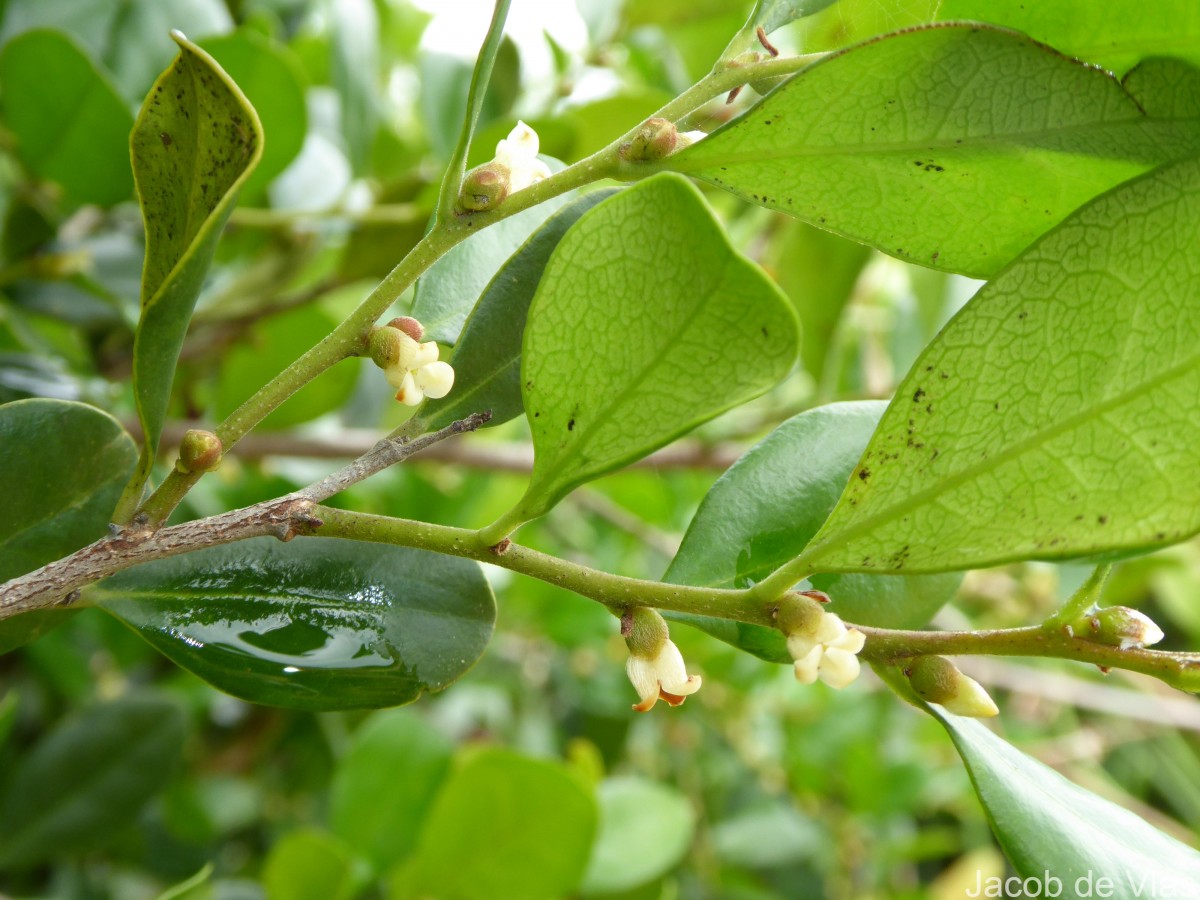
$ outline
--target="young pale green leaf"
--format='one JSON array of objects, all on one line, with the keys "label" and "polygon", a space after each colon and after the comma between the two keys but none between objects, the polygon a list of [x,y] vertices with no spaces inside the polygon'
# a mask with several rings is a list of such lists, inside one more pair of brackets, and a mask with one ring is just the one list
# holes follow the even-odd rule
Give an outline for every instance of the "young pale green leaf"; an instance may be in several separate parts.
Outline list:
[{"label": "young pale green leaf", "polygon": [[334,836],[318,829],[310,828],[289,832],[273,846],[264,863],[262,878],[267,897],[277,900],[349,900],[359,893],[362,886],[356,870],[355,848],[346,844]]},{"label": "young pale green leaf", "polygon": [[456,343],[469,315],[500,268],[549,218],[568,201],[569,196],[560,196],[499,221],[454,247],[436,262],[417,282],[411,315],[425,326],[426,339],[448,344]]},{"label": "young pale green leaf", "polygon": [[191,314],[213,256],[222,227],[235,202],[237,192],[257,164],[263,152],[262,129],[253,107],[210,55],[178,34],[174,35],[181,52],[152,88],[135,123],[131,144],[134,174],[146,230],[146,253],[142,276],[141,317],[135,338],[133,376],[139,416],[145,436],[138,480],[145,481],[156,454],[176,365]]},{"label": "young pale green leaf", "polygon": [[490,426],[505,422],[522,413],[520,378],[521,346],[528,310],[549,258],[567,231],[583,214],[614,193],[616,189],[601,189],[574,200],[550,217],[509,259],[491,280],[462,329],[454,350],[455,385],[451,394],[439,400],[428,399],[416,415],[427,431],[439,429],[474,412],[491,410]]},{"label": "young pale green leaf", "polygon": [[244,184],[244,191],[248,196],[263,188],[300,153],[307,130],[307,111],[304,93],[304,75],[299,63],[288,48],[248,27],[233,33],[210,38],[198,42],[219,64],[244,93],[258,114],[263,127],[263,155],[260,163]]},{"label": "young pale green leaf", "polygon": [[533,434],[535,462],[528,491],[517,512],[524,520],[542,514],[574,487],[652,452],[701,422],[766,391],[786,376],[796,360],[798,337],[795,313],[772,281],[733,248],[697,189],[684,179],[667,173],[644,181],[600,203],[569,230],[548,263],[531,306],[524,339],[521,376],[524,408]]},{"label": "young pale green leaf", "polygon": [[22,867],[59,859],[104,845],[118,828],[130,824],[145,802],[167,782],[184,746],[185,723],[182,711],[173,701],[153,695],[135,695],[90,708],[57,726],[18,763],[0,803],[0,868]]},{"label": "young pale green leaf", "polygon": [[418,851],[409,874],[411,892],[407,896],[550,898],[572,895],[583,876],[596,827],[596,802],[591,792],[560,764],[525,757],[497,747],[465,751],[438,795],[423,828]]},{"label": "young pale green leaf", "polygon": [[997,736],[978,721],[950,715],[936,707],[925,706],[947,729],[965,764],[995,835],[1018,875],[1028,878],[1045,878],[1048,873],[1061,880],[1061,896],[1162,897],[1187,897],[1200,881],[1200,853],[1149,825],[1135,814],[1076,785],[1047,766],[1027,756]]},{"label": "young pale green leaf", "polygon": [[837,0],[758,0],[749,22],[750,30],[761,26],[767,34],[795,20],[815,14],[837,2]]},{"label": "young pale green leaf", "polygon": [[[885,409],[883,402],[846,402],[810,410],[788,420],[739,459],[712,487],[700,506],[664,579],[671,582],[711,587],[742,588],[754,584],[798,554],[815,535],[835,505]],[[848,622],[901,629],[922,626],[954,594],[960,578],[956,575],[903,576],[855,574],[813,575],[811,585],[830,594],[833,610]],[[782,634],[772,629],[683,614],[673,617],[772,662],[791,662]]]},{"label": "young pale green leaf", "polygon": [[71,39],[59,31],[39,30],[27,32],[9,42],[0,56],[0,81],[4,86],[4,123],[15,139],[21,160],[33,174],[59,183],[73,202],[109,206],[130,197],[133,185],[128,156],[128,137],[133,124],[132,115],[106,75],[102,73]]},{"label": "young pale green leaf", "polygon": [[1113,71],[1123,72],[1144,58],[1156,56],[1176,56],[1200,62],[1200,5],[1191,0],[1156,0],[1150,8],[1141,0],[1111,0],[1105,3],[1103,15],[1096,15],[1096,6],[1089,0],[1057,0],[1037,3],[1026,0],[942,0],[937,17],[942,21],[977,20],[1013,28],[1062,52]]},{"label": "young pale green leaf", "polygon": [[635,777],[608,778],[598,786],[599,826],[580,892],[585,896],[615,894],[632,890],[666,874],[685,856],[692,842],[695,828],[695,813],[688,798],[670,786]]},{"label": "young pale green leaf", "polygon": [[1109,74],[1066,58],[1018,34],[983,26],[941,26],[897,33],[839,53],[809,67],[770,94],[752,110],[665,162],[672,169],[701,178],[749,199],[923,265],[987,278],[1085,201],[1161,163],[1200,151],[1200,119],[1172,120],[1149,117]]},{"label": "young pale green leaf", "polygon": [[118,498],[136,463],[136,449],[132,440],[117,421],[104,412],[81,403],[41,398],[17,401],[0,406],[0,444],[4,449],[5,466],[0,467],[0,494],[4,499],[4,514],[0,519],[0,582],[19,576],[76,550],[103,536]]},{"label": "young pale green leaf", "polygon": [[304,538],[285,544],[263,537],[133,567],[88,590],[88,599],[125,622],[169,658],[227,693],[261,704],[313,710],[376,708],[412,703],[425,691],[439,691],[470,669],[489,642],[495,618],[494,597],[476,562],[411,549],[320,538]]},{"label": "young pale green leaf", "polygon": [[413,851],[426,815],[450,767],[452,747],[447,739],[409,710],[389,710],[374,714],[359,728],[348,751],[339,762],[331,785],[329,821],[332,832],[372,863],[377,872],[385,872]]},{"label": "young pale green leaf", "polygon": [[835,510],[802,556],[814,569],[830,571],[929,571],[966,569],[1026,558],[1055,558],[1144,549],[1178,541],[1200,530],[1200,484],[1188,476],[1200,463],[1200,422],[1195,414],[1200,388],[1200,279],[1191,257],[1200,239],[1200,160],[1172,165],[1123,185],[1078,211],[979,292],[931,343],[902,382]]}]

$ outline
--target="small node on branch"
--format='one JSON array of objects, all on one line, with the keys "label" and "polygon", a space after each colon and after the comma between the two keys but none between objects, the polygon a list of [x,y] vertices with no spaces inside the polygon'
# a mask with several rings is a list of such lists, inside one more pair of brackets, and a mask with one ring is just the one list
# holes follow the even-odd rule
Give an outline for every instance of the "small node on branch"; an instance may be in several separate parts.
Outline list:
[{"label": "small node on branch", "polygon": [[508,538],[505,538],[496,544],[489,547],[489,551],[494,555],[499,556],[503,556],[508,552],[512,545],[512,541]]}]

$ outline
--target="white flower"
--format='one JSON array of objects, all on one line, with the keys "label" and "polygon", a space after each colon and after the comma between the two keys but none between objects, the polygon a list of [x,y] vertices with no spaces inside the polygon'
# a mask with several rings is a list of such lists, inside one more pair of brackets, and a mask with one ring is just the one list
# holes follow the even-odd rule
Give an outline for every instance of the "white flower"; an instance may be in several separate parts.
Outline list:
[{"label": "white flower", "polygon": [[551,172],[545,162],[537,158],[539,150],[539,139],[535,131],[520,120],[507,137],[501,140],[497,145],[494,161],[508,170],[509,174],[508,194],[516,192],[550,176]]},{"label": "white flower", "polygon": [[665,639],[654,657],[646,657],[631,653],[626,665],[627,673],[640,698],[640,702],[633,705],[633,709],[640,712],[649,711],[660,698],[674,707],[682,704],[687,696],[699,690],[701,686],[701,676],[688,674],[681,653],[671,640]]},{"label": "white flower", "polygon": [[[423,330],[416,321],[403,317],[384,327],[375,329],[371,336],[371,356],[382,369],[390,384],[397,390],[396,399],[408,406],[418,406],[426,396],[436,399],[446,396],[453,387],[455,371],[449,364],[438,360],[439,351],[436,343],[431,341],[422,343],[411,335],[422,336]],[[396,327],[395,323],[401,323],[404,328]]]},{"label": "white flower", "polygon": [[787,648],[794,660],[794,669],[797,680],[804,684],[814,683],[818,678],[835,689],[844,688],[856,679],[860,671],[860,664],[857,655],[864,647],[865,637],[858,629],[848,628],[837,615],[823,612],[813,632],[799,631],[787,635]]}]

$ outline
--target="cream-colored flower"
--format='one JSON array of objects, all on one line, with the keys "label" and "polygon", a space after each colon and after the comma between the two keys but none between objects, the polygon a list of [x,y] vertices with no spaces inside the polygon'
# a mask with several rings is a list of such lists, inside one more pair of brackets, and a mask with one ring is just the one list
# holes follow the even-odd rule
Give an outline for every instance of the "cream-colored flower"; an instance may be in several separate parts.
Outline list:
[{"label": "cream-colored flower", "polygon": [[390,384],[397,390],[396,399],[405,405],[418,406],[426,396],[436,399],[446,396],[453,387],[454,371],[450,364],[438,360],[439,350],[435,342],[418,342],[423,331],[418,323],[406,317],[395,321],[403,324],[403,329],[392,324],[374,330],[371,336],[371,356],[383,370]]},{"label": "cream-colored flower", "polygon": [[631,610],[622,617],[622,632],[630,653],[625,669],[641,700],[632,709],[641,712],[649,711],[660,698],[673,706],[680,706],[687,696],[696,692],[701,686],[701,677],[688,674],[681,653],[670,639],[667,624],[657,611],[643,606]]},{"label": "cream-colored flower", "polygon": [[627,673],[640,698],[639,703],[633,705],[634,711],[645,712],[652,708],[660,698],[673,707],[681,705],[687,697],[700,689],[702,678],[697,675],[688,675],[681,653],[673,642],[667,638],[654,658],[631,654],[627,662]]},{"label": "cream-colored flower", "polygon": [[865,637],[858,629],[848,628],[837,615],[824,612],[813,633],[795,632],[787,636],[787,647],[794,660],[794,669],[797,680],[804,684],[814,683],[818,678],[833,688],[842,689],[859,677],[860,665],[857,655],[864,647]]},{"label": "cream-colored flower", "polygon": [[545,162],[537,158],[539,150],[539,138],[535,131],[520,120],[506,138],[501,140],[497,145],[494,161],[505,167],[509,173],[508,194],[516,192],[550,176],[551,172]]}]

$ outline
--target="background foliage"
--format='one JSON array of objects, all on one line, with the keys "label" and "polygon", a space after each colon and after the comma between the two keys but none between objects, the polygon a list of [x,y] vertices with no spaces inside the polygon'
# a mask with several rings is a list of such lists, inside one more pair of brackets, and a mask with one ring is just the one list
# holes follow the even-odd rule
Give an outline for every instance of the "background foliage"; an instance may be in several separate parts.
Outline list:
[{"label": "background foliage", "polygon": [[[188,604],[186,556],[168,574],[179,595],[143,598],[131,573],[106,610],[38,613],[4,624],[0,662],[0,889],[15,896],[114,897],[259,897],[556,896],[619,897],[955,897],[1006,865],[947,732],[866,677],[843,695],[795,686],[790,671],[682,626],[672,633],[706,685],[682,711],[634,717],[614,620],[601,608],[563,590],[488,568],[489,587],[464,570],[455,627],[492,643],[454,688],[404,709],[365,712],[291,711],[243,703],[235,679],[220,693],[188,671],[204,664],[169,636],[172,615],[205,616]],[[437,201],[437,183],[454,147],[487,11],[392,0],[10,0],[0,4],[0,402],[47,398],[81,402],[58,420],[71,442],[43,448],[44,471],[0,471],[0,497],[37,496],[55,508],[112,507],[124,480],[100,486],[78,460],[131,472],[137,452],[116,425],[135,430],[149,403],[174,442],[187,420],[218,420],[335,326],[420,237]],[[793,304],[804,327],[802,371],[762,398],[702,426],[671,459],[623,470],[579,489],[522,532],[522,542],[612,572],[701,584],[737,584],[760,573],[707,534],[707,491],[725,466],[778,424],[793,419],[736,472],[749,487],[759,466],[812,457],[844,479],[919,352],[979,286],[965,277],[903,262],[720,190],[704,192],[736,248],[762,264]],[[545,153],[572,163],[605,144],[703,75],[747,17],[749,4],[636,0],[516,3],[481,112],[476,164],[520,117],[537,127]],[[156,359],[134,343],[144,242],[128,155],[135,110],[177,53],[169,29],[180,29],[232,76],[256,110],[267,139],[232,211],[220,205],[243,169],[234,159],[180,241],[216,257],[209,274],[163,273],[200,294],[186,336],[168,316],[161,341],[182,340],[182,361],[168,395],[135,398],[129,374]],[[1054,664],[983,661],[963,667],[997,690],[1005,736],[1028,753],[1188,843],[1200,821],[1200,715],[1192,701],[1145,679]],[[913,24],[973,17],[1012,27],[1123,75],[1146,55],[1200,60],[1200,17],[1192,3],[1110,4],[1102,27],[1082,1],[1043,4],[918,0],[841,0],[774,34],[779,46],[819,52]],[[306,484],[403,415],[376,371],[352,362],[328,371],[281,407],[175,514],[178,521],[246,505]],[[389,470],[336,499],[345,508],[482,528],[521,499],[537,436],[518,418],[460,445]],[[1041,620],[1088,575],[1081,564],[1017,563],[967,574],[891,578],[892,590],[922,599],[944,627],[1007,627]],[[1028,242],[974,252],[991,215],[1009,215],[1030,240],[1096,193],[1148,169],[1194,139],[1183,129],[1146,140],[1155,153],[1075,169],[1053,212],[1020,208],[979,211],[974,229],[933,206],[925,210],[932,247],[944,227],[965,247],[944,265],[990,277]],[[492,273],[555,209],[548,204],[503,222],[456,250],[398,305],[426,319],[437,337],[471,339],[470,308]],[[1200,647],[1200,545],[1193,540],[1119,565],[1104,599],[1141,608],[1166,627],[1173,648]],[[1058,57],[997,39],[994,54],[1017,73],[1034,64],[1061,76],[1078,120],[1129,146],[1133,101]],[[98,533],[8,533],[0,521],[0,578],[56,558]],[[845,59],[793,88],[812,91],[812,130],[832,94],[851,107],[871,88]],[[813,537],[837,496],[791,533],[741,521],[745,537],[771,531],[752,563],[775,566]],[[902,209],[861,224],[898,256],[933,263]],[[257,654],[281,671],[310,636],[263,627]],[[803,202],[853,204],[833,176],[852,161],[834,156]],[[280,562],[327,569],[331,592],[353,591],[353,568],[310,548],[313,558]],[[870,71],[906,84],[900,44],[880,44]],[[34,402],[7,408],[6,443],[48,411]],[[698,147],[680,166],[709,182],[722,146]],[[356,627],[322,597],[287,595],[339,622],[353,651]],[[402,700],[452,681],[455,672],[416,672]],[[1014,134],[1047,112],[1038,97],[1012,107]],[[1001,153],[980,165],[979,178],[1025,178]],[[696,125],[710,131],[754,98],[710,108]],[[978,152],[971,146],[936,162],[904,178],[931,177]],[[524,248],[520,272],[541,273],[551,246]],[[877,576],[853,573],[815,582],[833,594]],[[280,689],[321,699],[323,686],[280,677]],[[1162,120],[1196,117],[1182,88]],[[998,294],[1031,274],[1017,267],[987,289]],[[1187,87],[1188,71],[1164,61],[1161,77]],[[563,207],[562,231],[596,197]],[[427,408],[433,426],[469,410]],[[969,728],[954,735],[967,748],[988,740]],[[373,697],[369,678],[337,689]],[[146,153],[162,148],[157,128],[142,135]],[[725,249],[700,223],[693,240]],[[792,416],[833,401],[847,401],[800,421]],[[397,551],[415,574],[429,563]],[[1027,147],[1050,161],[1065,148]]]}]

